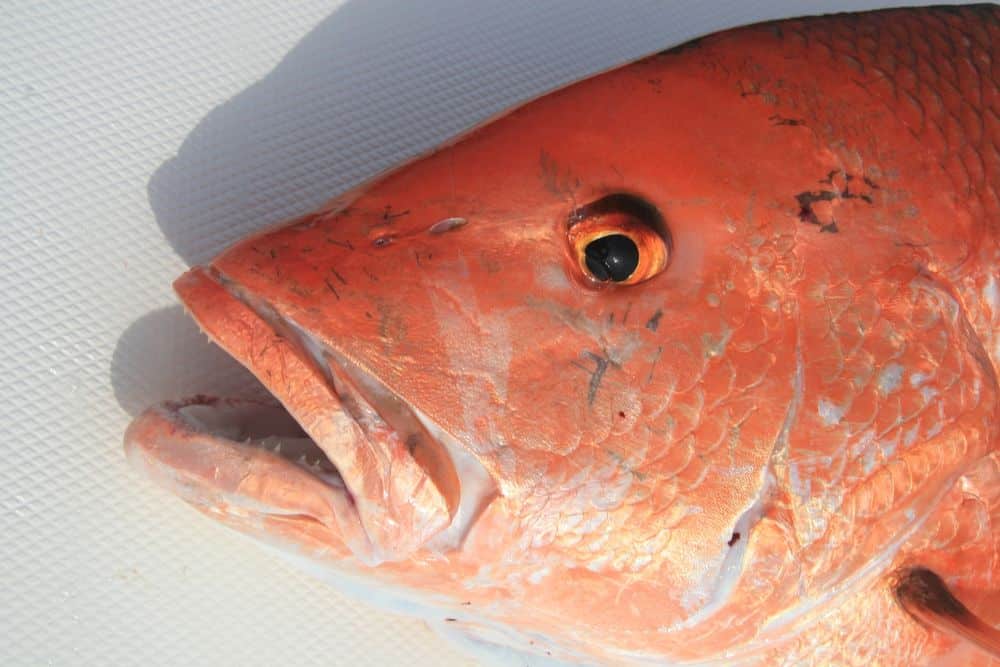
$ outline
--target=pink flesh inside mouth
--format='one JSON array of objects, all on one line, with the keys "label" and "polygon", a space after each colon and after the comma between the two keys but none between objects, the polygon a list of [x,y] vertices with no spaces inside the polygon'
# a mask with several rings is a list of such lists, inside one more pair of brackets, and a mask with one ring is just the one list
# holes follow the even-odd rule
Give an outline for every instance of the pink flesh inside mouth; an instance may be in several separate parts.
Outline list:
[{"label": "pink flesh inside mouth", "polygon": [[[125,449],[132,464],[152,479],[202,511],[264,539],[284,541],[354,557],[367,566],[404,558],[424,547],[440,552],[459,548],[481,512],[496,495],[496,485],[482,464],[460,443],[354,363],[343,357],[267,304],[216,273],[196,268],[178,281],[178,290],[206,334],[259,377],[277,399],[274,403],[197,396],[184,401],[165,402],[138,416],[125,435]],[[279,351],[283,380],[287,369],[291,382],[282,384],[269,373],[262,353],[247,342],[246,327],[253,327],[251,339],[268,336]]]}]

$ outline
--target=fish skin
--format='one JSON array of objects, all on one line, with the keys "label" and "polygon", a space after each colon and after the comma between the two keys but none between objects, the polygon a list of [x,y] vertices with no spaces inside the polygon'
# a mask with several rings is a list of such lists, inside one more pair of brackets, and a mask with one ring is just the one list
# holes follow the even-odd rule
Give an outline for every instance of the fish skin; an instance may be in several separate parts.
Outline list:
[{"label": "fish skin", "polygon": [[[937,572],[969,609],[994,626],[1000,625],[1000,190],[1000,7],[978,6],[876,12],[775,22],[713,35],[553,92],[303,218],[245,240],[177,281],[178,294],[208,334],[260,377],[325,450],[350,488],[359,516],[306,522],[213,506],[208,486],[200,510],[323,567],[344,569],[434,600],[450,632],[566,662],[661,664],[931,665],[1000,664],[910,619],[893,598],[889,580],[898,568],[917,564]],[[433,432],[408,454],[390,429],[352,449],[359,436],[328,433],[353,426],[303,349],[248,303],[248,294],[364,377],[372,377],[469,452],[495,484],[458,543],[443,548],[432,539],[457,511],[452,471]],[[618,191],[638,195],[658,207],[673,243],[664,273],[637,285],[595,289],[575,266],[566,239],[567,221],[579,207]],[[177,460],[154,450],[186,443],[144,414],[125,437],[129,456],[175,489]]]}]

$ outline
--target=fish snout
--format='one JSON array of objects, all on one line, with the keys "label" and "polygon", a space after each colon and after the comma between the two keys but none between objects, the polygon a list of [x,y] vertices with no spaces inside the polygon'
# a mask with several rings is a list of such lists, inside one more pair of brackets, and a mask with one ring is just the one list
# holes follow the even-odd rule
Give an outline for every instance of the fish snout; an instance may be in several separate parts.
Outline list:
[{"label": "fish snout", "polygon": [[154,407],[136,419],[125,434],[125,451],[132,465],[195,507],[267,539],[263,524],[279,520],[295,528],[285,532],[299,542],[305,539],[347,546],[358,560],[371,565],[408,558],[451,524],[459,506],[459,484],[450,453],[407,406],[373,378],[327,348],[292,321],[282,318],[264,302],[203,269],[195,269],[179,279],[175,287],[207,335],[255,374],[278,400],[274,405],[201,397]]}]

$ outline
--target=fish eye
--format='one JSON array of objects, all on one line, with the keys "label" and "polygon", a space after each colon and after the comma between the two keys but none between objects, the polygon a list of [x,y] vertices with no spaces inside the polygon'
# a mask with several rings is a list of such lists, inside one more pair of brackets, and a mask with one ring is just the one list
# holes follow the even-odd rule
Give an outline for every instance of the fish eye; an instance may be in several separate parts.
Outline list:
[{"label": "fish eye", "polygon": [[584,277],[593,283],[604,284],[634,285],[654,277],[665,269],[670,258],[671,240],[665,224],[657,209],[642,198],[627,194],[612,194],[575,210],[570,216],[567,234],[571,256]]}]

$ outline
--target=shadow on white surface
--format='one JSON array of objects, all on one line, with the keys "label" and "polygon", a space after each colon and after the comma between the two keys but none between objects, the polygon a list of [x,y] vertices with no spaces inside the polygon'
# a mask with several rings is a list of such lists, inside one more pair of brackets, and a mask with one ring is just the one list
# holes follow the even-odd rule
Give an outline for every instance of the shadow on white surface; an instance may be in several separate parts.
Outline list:
[{"label": "shadow on white surface", "polygon": [[160,166],[148,183],[149,200],[161,230],[176,252],[189,264],[202,263],[247,234],[313,210],[327,200],[505,110],[580,78],[726,28],[777,18],[925,2],[874,3],[869,0],[771,1],[718,0],[693,10],[687,3],[639,0],[621,6],[599,0],[558,0],[542,4],[527,0],[470,5],[462,0],[432,0],[421,3],[401,3],[394,0],[348,0],[307,34],[266,77],[209,112],[188,135],[175,156]]},{"label": "shadow on white surface", "polygon": [[269,394],[253,375],[216,345],[212,344],[180,306],[151,311],[132,324],[120,337],[113,354],[110,373],[112,386],[118,403],[128,414],[135,416],[152,405],[164,400],[184,397],[200,393],[231,397],[263,397]]},{"label": "shadow on white surface", "polygon": [[180,256],[190,264],[201,263],[246,234],[312,210],[330,198],[516,104],[593,73],[678,44],[721,27],[803,12],[794,2],[775,2],[766,7],[730,0],[693,13],[681,3],[641,0],[617,8],[600,1],[561,0],[540,4],[527,0],[513,0],[494,7],[455,0],[435,0],[425,3],[401,3],[390,0],[349,0],[310,32],[263,79],[211,111],[186,138],[175,157],[160,166],[148,184],[149,199],[163,234]]},{"label": "shadow on white surface", "polygon": [[[400,3],[389,0],[351,0],[318,25],[263,79],[210,112],[186,138],[177,155],[159,168],[148,185],[149,200],[165,237],[183,259],[192,264],[204,262],[230,243],[252,231],[304,212],[408,156],[433,147],[436,143],[515,101],[526,89],[516,89],[516,80],[538,79],[517,66],[524,53],[508,47],[518,43],[517,35],[501,35],[487,8],[467,9],[461,1],[439,0],[432,3]],[[531,16],[528,3],[515,1],[498,18],[511,25],[511,18]],[[548,10],[537,18],[558,24],[558,11]],[[505,76],[515,84],[515,90],[494,84]],[[565,63],[553,64],[553,72],[566,72]],[[554,3],[571,13],[571,2]]]}]

